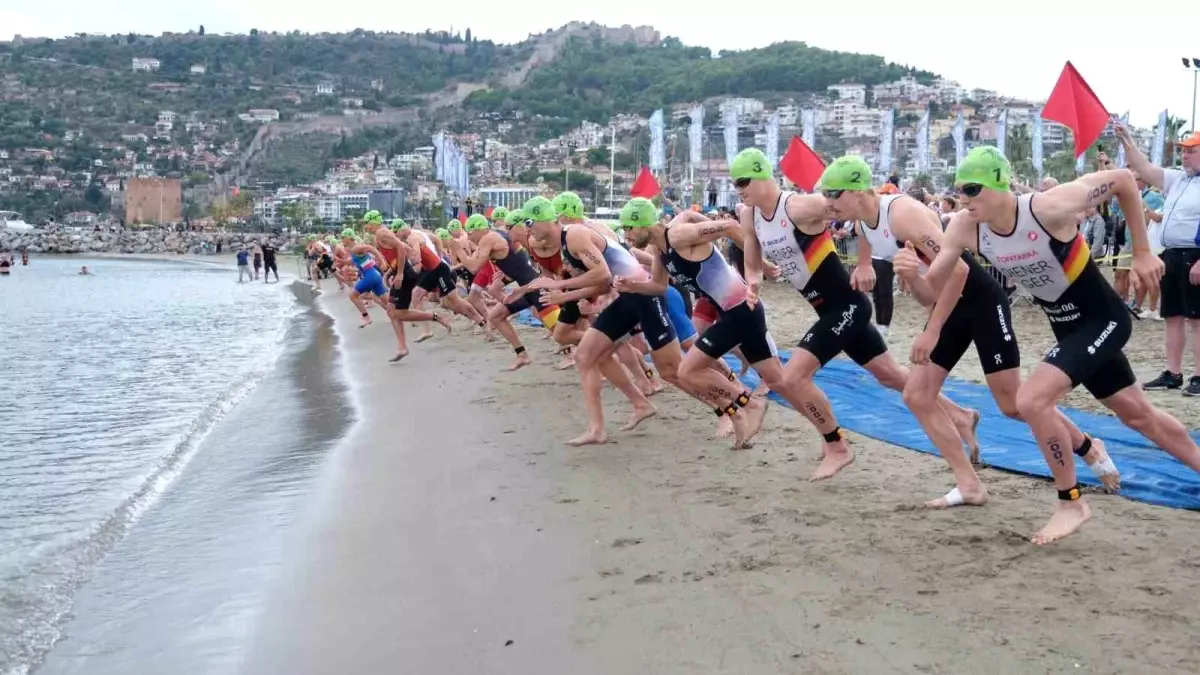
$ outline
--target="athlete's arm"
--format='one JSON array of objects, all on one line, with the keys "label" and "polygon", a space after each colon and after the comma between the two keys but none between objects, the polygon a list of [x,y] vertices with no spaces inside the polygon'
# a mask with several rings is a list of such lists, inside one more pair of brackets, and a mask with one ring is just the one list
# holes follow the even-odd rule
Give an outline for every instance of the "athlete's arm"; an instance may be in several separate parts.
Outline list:
[{"label": "athlete's arm", "polygon": [[640,281],[623,278],[615,281],[614,286],[619,292],[630,292],[648,295],[661,295],[665,293],[670,282],[669,275],[660,257],[655,249],[655,254],[651,256],[651,279]]},{"label": "athlete's arm", "polygon": [[714,243],[724,237],[728,237],[739,243],[741,239],[741,229],[738,221],[733,219],[716,221],[705,220],[697,222],[678,219],[670,225],[670,237],[672,246],[677,248],[697,246],[708,243]]},{"label": "athlete's arm", "polygon": [[631,246],[628,250],[642,266],[649,268],[653,265],[653,256],[642,250]]},{"label": "athlete's arm", "polygon": [[[1124,124],[1114,120],[1113,125],[1115,134],[1125,150],[1128,167],[1139,174],[1145,182],[1160,189],[1164,189],[1165,177],[1164,169],[1153,164],[1141,151],[1133,140],[1127,128]],[[1122,209],[1126,208],[1123,203]]]},{"label": "athlete's arm", "polygon": [[585,300],[602,295],[608,291],[609,287],[605,285],[601,285],[566,291],[552,291],[554,299],[558,301],[553,304],[560,304],[564,302]]},{"label": "athlete's arm", "polygon": [[[566,245],[571,253],[581,261],[587,269],[584,274],[560,280],[535,280],[534,284],[542,288],[561,290],[571,290],[594,286],[607,286],[611,285],[613,275],[604,259],[595,239],[603,236],[587,228],[570,228],[567,233]],[[620,245],[613,243],[609,245]]]},{"label": "athlete's arm", "polygon": [[[472,273],[477,273],[482,266],[489,260],[491,254],[498,244],[504,245],[503,239],[497,234],[493,232],[488,232],[479,241],[474,252],[463,256],[461,260],[463,266]],[[454,243],[458,240],[452,240]]]},{"label": "athlete's arm", "polygon": [[961,261],[961,254],[965,251],[974,251],[975,246],[974,241],[977,234],[977,223],[969,216],[969,212],[964,210],[956,213],[949,223],[942,239],[941,246],[925,277],[931,287],[942,288],[949,280],[950,275]]},{"label": "athlete's arm", "polygon": [[743,258],[745,275],[748,288],[747,304],[752,310],[757,303],[758,294],[762,279],[764,258],[757,235],[754,231],[754,212],[752,208],[747,207],[740,210],[738,214],[740,227],[744,234],[743,241]]},{"label": "athlete's arm", "polygon": [[856,265],[851,275],[851,287],[862,292],[869,292],[873,289],[876,282],[876,277],[872,260],[872,250],[869,242],[863,231],[864,224],[857,220],[851,228],[851,233],[857,233],[858,248]]},{"label": "athlete's arm", "polygon": [[821,223],[823,228],[828,228],[827,207],[827,202],[822,195],[817,194],[813,195],[793,195],[786,200],[785,207],[788,218],[803,232],[807,234],[820,234],[820,232],[806,232],[804,227],[815,222]]}]

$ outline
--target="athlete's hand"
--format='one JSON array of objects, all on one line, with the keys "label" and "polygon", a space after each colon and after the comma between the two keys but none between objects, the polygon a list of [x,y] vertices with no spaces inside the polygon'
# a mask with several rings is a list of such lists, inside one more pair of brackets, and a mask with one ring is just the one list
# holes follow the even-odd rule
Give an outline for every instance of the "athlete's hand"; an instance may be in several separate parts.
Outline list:
[{"label": "athlete's hand", "polygon": [[[1148,289],[1158,285],[1165,272],[1165,265],[1161,259],[1149,251],[1134,252],[1131,267],[1131,277],[1135,290]],[[1193,285],[1200,284],[1197,268],[1193,266],[1189,272],[1189,280]]]},{"label": "athlete's hand", "polygon": [[876,282],[876,276],[873,267],[858,266],[856,265],[851,276],[851,286],[856,290],[866,293],[872,291]]},{"label": "athlete's hand", "polygon": [[1193,264],[1189,270],[1189,281],[1191,285],[1200,285],[1200,261],[1197,261],[1197,263]]},{"label": "athlete's hand", "polygon": [[746,303],[749,309],[754,309],[758,302],[761,282],[757,281],[747,282],[747,288]]},{"label": "athlete's hand", "polygon": [[907,281],[911,281],[919,275],[919,260],[915,248],[911,242],[905,242],[905,247],[897,251],[893,258],[892,265],[896,274]]},{"label": "athlete's hand", "polygon": [[1120,142],[1128,148],[1135,147],[1135,144],[1130,133],[1128,128],[1117,118],[1112,118],[1112,124],[1114,132]]},{"label": "athlete's hand", "polygon": [[554,280],[544,276],[539,276],[521,288],[526,292],[534,290],[553,290],[555,281]]},{"label": "athlete's hand", "polygon": [[540,295],[541,301],[546,304],[557,305],[561,305],[567,301],[567,292],[555,290],[543,290]]},{"label": "athlete's hand", "polygon": [[763,276],[768,279],[773,280],[778,279],[781,274],[780,268],[776,265],[766,262],[763,264]]},{"label": "athlete's hand", "polygon": [[910,355],[910,361],[915,365],[924,365],[929,363],[929,356],[936,345],[938,340],[938,335],[929,331],[923,331],[913,342]]},{"label": "athlete's hand", "polygon": [[619,276],[614,276],[612,279],[612,285],[613,289],[620,293],[621,292],[635,292],[631,284],[632,282],[627,278]]}]

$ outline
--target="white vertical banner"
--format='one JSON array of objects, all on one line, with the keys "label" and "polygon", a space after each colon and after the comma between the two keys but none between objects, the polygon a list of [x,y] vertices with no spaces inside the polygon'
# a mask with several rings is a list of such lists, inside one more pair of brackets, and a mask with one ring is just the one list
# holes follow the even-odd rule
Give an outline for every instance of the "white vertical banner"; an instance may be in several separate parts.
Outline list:
[{"label": "white vertical banner", "polygon": [[658,109],[650,116],[648,124],[651,142],[649,153],[649,168],[653,171],[662,171],[666,168],[663,111]]},{"label": "white vertical banner", "polygon": [[703,160],[703,138],[704,134],[703,129],[704,107],[698,104],[689,111],[690,123],[688,131],[689,143],[690,164],[693,170],[697,169]]},{"label": "white vertical banner", "polygon": [[955,146],[956,166],[961,165],[964,160],[966,154],[965,141],[965,119],[961,110],[957,114],[955,123],[952,129],[952,136]]},{"label": "white vertical banner", "polygon": [[1083,175],[1086,171],[1086,152],[1078,156],[1075,166],[1075,171],[1077,175]]},{"label": "white vertical banner", "polygon": [[928,175],[930,168],[929,145],[929,135],[930,113],[928,108],[926,108],[919,121],[916,134],[917,168],[918,173]]},{"label": "white vertical banner", "polygon": [[996,143],[996,147],[1001,155],[1006,156],[1007,126],[1008,118],[1008,110],[1004,108],[997,120],[996,131],[997,136]]},{"label": "white vertical banner", "polygon": [[815,133],[815,111],[811,109],[806,109],[801,112],[802,126],[802,139],[811,149],[816,150]]},{"label": "white vertical banner", "polygon": [[732,108],[727,108],[724,117],[724,139],[727,162],[731,163],[739,151],[738,140],[738,114],[736,109]]},{"label": "white vertical banner", "polygon": [[[1117,168],[1125,168],[1127,165],[1126,153],[1124,144],[1118,143],[1118,147],[1116,159]],[[1128,127],[1129,110],[1121,117],[1121,123]]]},{"label": "white vertical banner", "polygon": [[719,186],[717,196],[717,205],[721,207],[732,208],[736,205],[737,199],[732,186],[728,177],[723,177]]},{"label": "white vertical banner", "polygon": [[435,168],[436,180],[443,180],[445,173],[445,160],[444,133],[439,131],[433,135],[432,140],[435,151]]},{"label": "white vertical banner", "polygon": [[894,126],[894,118],[895,112],[894,108],[889,108],[882,113],[881,118],[880,139],[877,172],[885,177],[891,173],[893,160]]},{"label": "white vertical banner", "polygon": [[772,170],[777,166],[779,159],[779,138],[780,114],[776,110],[769,119],[766,130],[766,144],[765,153]]},{"label": "white vertical banner", "polygon": [[1163,160],[1168,111],[1163,109],[1158,118],[1158,122],[1151,150],[1151,162],[1156,166],[1162,166]]},{"label": "white vertical banner", "polygon": [[461,176],[460,181],[461,187],[460,194],[466,197],[470,191],[470,169],[469,160],[460,150],[460,158]]},{"label": "white vertical banner", "polygon": [[1044,172],[1044,161],[1043,120],[1041,114],[1041,107],[1034,109],[1033,122],[1033,126],[1031,136],[1032,145],[1031,150],[1031,160],[1040,180]]}]

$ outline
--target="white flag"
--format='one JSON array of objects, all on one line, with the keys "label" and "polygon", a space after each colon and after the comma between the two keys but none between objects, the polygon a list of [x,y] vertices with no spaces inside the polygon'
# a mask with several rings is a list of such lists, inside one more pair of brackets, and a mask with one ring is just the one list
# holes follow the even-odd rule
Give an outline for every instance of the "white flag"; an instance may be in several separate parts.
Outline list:
[{"label": "white flag", "polygon": [[725,113],[724,118],[724,138],[727,162],[731,163],[739,151],[738,140],[738,115],[736,109],[732,108],[728,108]]},{"label": "white flag", "polygon": [[1168,112],[1165,110],[1160,113],[1151,151],[1151,162],[1156,166],[1162,166],[1163,159]]},{"label": "white flag", "polygon": [[703,129],[704,107],[701,105],[697,105],[690,110],[689,115],[691,121],[688,132],[689,140],[690,160],[691,166],[694,170],[699,167],[703,159],[703,140],[704,134]]},{"label": "white flag", "polygon": [[666,165],[665,156],[663,111],[660,109],[654,112],[649,119],[649,130],[651,141],[649,156],[649,168],[653,171],[661,171],[665,169]]},{"label": "white flag", "polygon": [[1031,156],[1031,160],[1040,180],[1044,171],[1044,163],[1043,120],[1041,114],[1041,107],[1034,110],[1033,120]]},{"label": "white flag", "polygon": [[444,179],[445,171],[445,156],[444,133],[439,131],[433,135],[432,141],[435,152],[435,179],[440,181]]},{"label": "white flag", "polygon": [[1086,152],[1078,156],[1075,166],[1075,170],[1077,175],[1083,175],[1086,171]]},{"label": "white flag", "polygon": [[[1125,168],[1127,159],[1124,144],[1118,142],[1118,148],[1116,162],[1118,168]],[[1121,117],[1121,122],[1128,128],[1128,121],[1129,113],[1128,111]]]},{"label": "white flag", "polygon": [[916,133],[917,155],[917,169],[918,173],[928,175],[930,168],[929,145],[929,135],[930,113],[927,107],[919,122]]},{"label": "white flag", "polygon": [[876,171],[880,174],[886,176],[892,172],[892,164],[894,133],[893,129],[895,109],[890,107],[881,115],[880,146]]},{"label": "white flag", "polygon": [[966,155],[965,142],[965,119],[961,110],[957,114],[957,116],[952,131],[952,137],[955,144],[956,166],[962,164]]},{"label": "white flag", "polygon": [[779,158],[779,138],[780,114],[776,110],[769,119],[766,131],[766,144],[765,153],[772,170],[777,166]]},{"label": "white flag", "polygon": [[816,151],[815,136],[815,111],[810,109],[802,110],[802,139],[814,152]]},{"label": "white flag", "polygon": [[997,121],[996,130],[997,137],[996,142],[996,147],[1001,155],[1006,155],[1007,126],[1008,116],[1008,110],[1004,109],[1001,113]]}]

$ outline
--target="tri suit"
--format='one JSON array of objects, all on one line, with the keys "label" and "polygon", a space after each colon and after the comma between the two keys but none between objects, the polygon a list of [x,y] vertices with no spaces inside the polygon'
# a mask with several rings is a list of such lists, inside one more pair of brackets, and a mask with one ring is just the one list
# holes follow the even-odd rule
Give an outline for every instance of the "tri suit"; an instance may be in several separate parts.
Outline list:
[{"label": "tri suit", "polygon": [[978,223],[978,252],[1007,278],[1023,287],[1043,309],[1058,341],[1043,360],[1063,371],[1070,379],[1073,386],[1083,385],[1097,399],[1103,400],[1136,383],[1136,378],[1122,349],[1131,335],[1132,325],[1129,310],[1098,268],[1082,235],[1077,232],[1069,242],[1058,241],[1043,227],[1032,211],[1032,200],[1039,195],[1031,194],[1017,197],[1017,215],[1015,230],[1007,235],[998,233],[987,222]]}]

